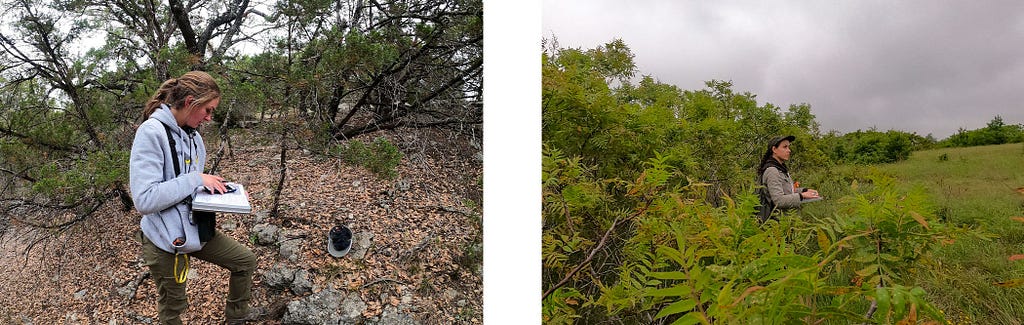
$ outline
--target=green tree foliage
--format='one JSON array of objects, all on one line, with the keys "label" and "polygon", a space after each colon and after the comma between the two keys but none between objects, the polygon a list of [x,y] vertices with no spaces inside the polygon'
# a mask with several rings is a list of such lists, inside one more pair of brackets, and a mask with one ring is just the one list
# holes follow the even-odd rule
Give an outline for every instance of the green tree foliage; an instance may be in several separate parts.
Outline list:
[{"label": "green tree foliage", "polygon": [[860,130],[842,135],[832,132],[825,135],[822,142],[830,159],[838,163],[867,164],[890,163],[905,160],[909,157],[912,151],[926,149],[933,145],[934,141],[916,134],[893,130],[882,132],[871,129],[867,131]]},{"label": "green tree foliage", "polygon": [[1024,125],[1019,124],[1013,125],[1009,125],[1005,124],[1001,116],[995,116],[984,128],[972,130],[959,129],[957,133],[940,142],[940,146],[947,147],[961,147],[987,145],[1010,143],[1015,143],[1024,141]]},{"label": "green tree foliage", "polygon": [[284,78],[280,93],[283,98],[328,138],[343,140],[373,131],[407,127],[452,127],[474,133],[473,126],[482,123],[482,2],[477,0],[420,0],[416,1],[397,1],[366,4],[362,1],[307,1],[279,3],[277,7],[282,23],[289,33],[275,41],[275,52],[287,59],[279,72],[262,76],[269,80]]},{"label": "green tree foliage", "polygon": [[118,197],[125,209],[132,208],[125,186],[127,177],[127,150],[131,129],[124,126],[126,109],[119,104],[113,91],[98,86],[93,76],[103,73],[105,59],[102,53],[94,51],[78,55],[72,53],[72,44],[86,34],[92,26],[89,21],[77,17],[81,8],[65,3],[39,3],[32,1],[20,1],[11,5],[8,14],[18,18],[10,26],[10,30],[0,33],[0,49],[6,54],[4,83],[0,85],[6,97],[0,116],[0,173],[5,181],[1,193],[5,199],[0,207],[7,211],[30,208],[73,212],[45,221],[21,220],[47,228],[61,228],[92,213],[110,197]]},{"label": "green tree foliage", "polygon": [[[560,48],[550,41],[542,56],[542,85],[543,318],[547,323],[744,323],[891,322],[941,318],[921,289],[901,282],[901,276],[927,255],[935,241],[951,234],[935,222],[931,208],[919,194],[899,194],[882,176],[858,179],[872,188],[851,200],[851,206],[822,221],[809,221],[791,214],[761,226],[753,216],[759,199],[753,193],[755,168],[771,135],[794,134],[798,138],[791,170],[830,164],[808,104],[793,105],[784,111],[771,104],[758,105],[753,94],[734,92],[731,82],[712,80],[704,90],[686,91],[644,75],[636,82],[633,55],[620,39],[590,50]],[[867,312],[874,300],[877,312]]]}]

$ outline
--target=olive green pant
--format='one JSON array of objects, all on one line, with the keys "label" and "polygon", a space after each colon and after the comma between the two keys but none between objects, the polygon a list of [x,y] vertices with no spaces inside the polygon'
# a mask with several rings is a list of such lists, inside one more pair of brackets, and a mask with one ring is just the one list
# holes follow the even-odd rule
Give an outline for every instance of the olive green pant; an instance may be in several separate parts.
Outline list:
[{"label": "olive green pant", "polygon": [[[197,258],[222,267],[230,271],[229,290],[224,311],[226,320],[247,318],[251,296],[252,278],[257,262],[253,252],[232,238],[217,231],[212,239],[199,251],[188,254],[192,258]],[[149,267],[159,295],[157,305],[160,324],[183,324],[179,316],[188,306],[186,294],[186,283],[177,283],[174,276],[175,254],[168,253],[158,248],[140,233],[144,261]],[[182,272],[185,255],[180,255],[178,262],[178,274]]]}]

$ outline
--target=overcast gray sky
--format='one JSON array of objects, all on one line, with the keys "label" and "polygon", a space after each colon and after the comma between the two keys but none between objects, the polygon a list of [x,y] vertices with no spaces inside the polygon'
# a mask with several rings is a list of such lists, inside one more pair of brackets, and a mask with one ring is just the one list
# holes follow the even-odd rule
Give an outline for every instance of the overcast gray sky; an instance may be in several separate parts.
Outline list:
[{"label": "overcast gray sky", "polygon": [[542,30],[545,38],[556,37],[561,47],[589,49],[621,37],[634,53],[639,72],[686,90],[704,89],[704,80],[733,80],[733,91],[755,93],[759,104],[770,102],[784,109],[791,104],[809,103],[823,131],[835,130],[847,132],[874,127],[882,131],[894,129],[945,138],[960,129],[981,128],[998,114],[1010,125],[1024,122],[1024,1],[809,1],[800,1],[542,0]]}]

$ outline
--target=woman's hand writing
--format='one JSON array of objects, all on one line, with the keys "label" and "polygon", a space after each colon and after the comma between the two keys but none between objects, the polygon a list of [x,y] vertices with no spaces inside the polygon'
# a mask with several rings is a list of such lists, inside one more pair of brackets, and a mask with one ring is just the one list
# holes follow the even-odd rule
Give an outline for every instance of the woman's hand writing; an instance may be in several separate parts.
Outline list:
[{"label": "woman's hand writing", "polygon": [[817,198],[819,197],[819,193],[817,191],[812,189],[809,189],[801,193],[801,197],[804,199],[810,199]]},{"label": "woman's hand writing", "polygon": [[213,193],[222,194],[226,192],[227,190],[224,184],[225,180],[224,178],[216,175],[205,174],[201,174],[203,186],[205,187]]}]

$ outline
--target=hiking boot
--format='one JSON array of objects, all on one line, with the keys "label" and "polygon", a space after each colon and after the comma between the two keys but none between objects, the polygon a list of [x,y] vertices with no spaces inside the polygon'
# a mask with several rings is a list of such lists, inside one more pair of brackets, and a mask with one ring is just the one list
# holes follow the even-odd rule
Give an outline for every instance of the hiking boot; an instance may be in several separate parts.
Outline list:
[{"label": "hiking boot", "polygon": [[229,325],[242,325],[247,324],[251,321],[258,321],[263,320],[268,314],[268,308],[260,306],[250,308],[248,314],[245,319],[227,319],[224,324]]}]

